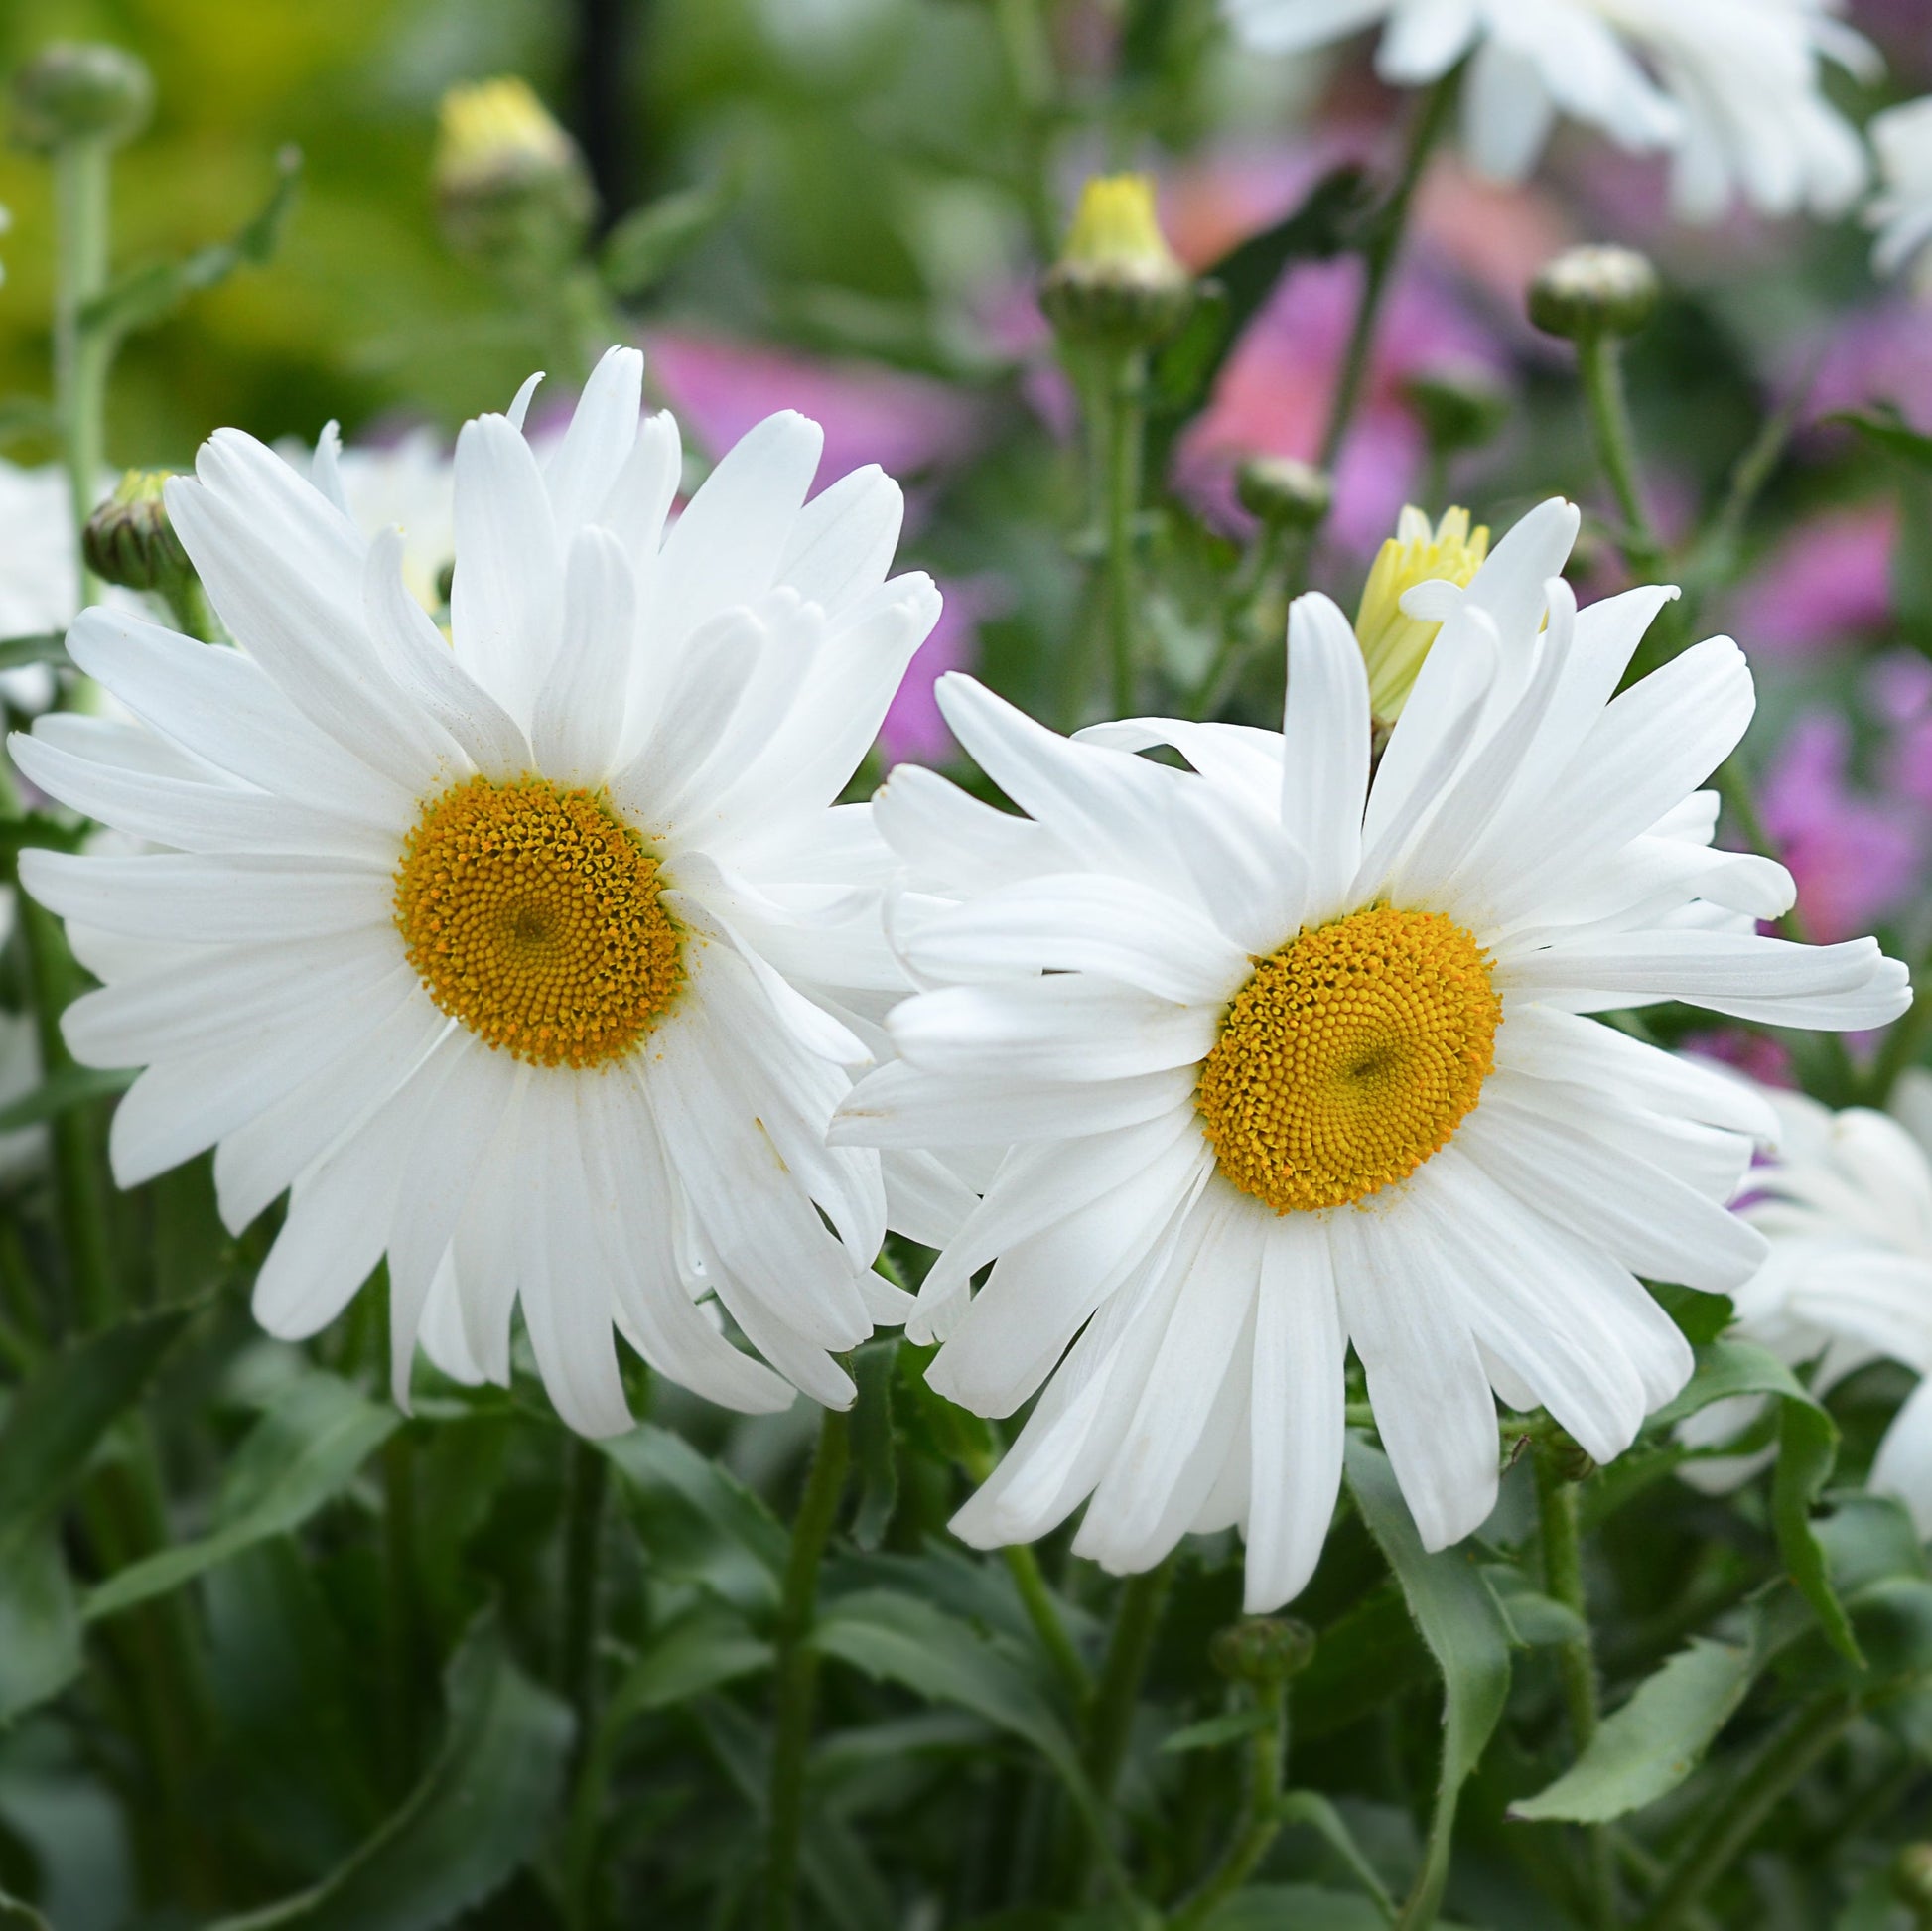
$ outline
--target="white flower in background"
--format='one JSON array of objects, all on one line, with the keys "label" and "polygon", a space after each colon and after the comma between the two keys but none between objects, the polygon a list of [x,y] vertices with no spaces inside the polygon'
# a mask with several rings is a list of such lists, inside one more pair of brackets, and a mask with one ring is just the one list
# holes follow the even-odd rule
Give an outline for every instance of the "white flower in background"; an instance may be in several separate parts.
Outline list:
[{"label": "white flower in background", "polygon": [[[1913,1069],[1902,1076],[1892,1098],[1897,1118],[1864,1107],[1833,1112],[1801,1093],[1764,1090],[1781,1127],[1775,1157],[1751,1172],[1739,1215],[1769,1241],[1768,1258],[1753,1278],[1733,1292],[1738,1318],[1730,1332],[1763,1345],[1791,1366],[1816,1362],[1810,1385],[1820,1393],[1874,1360],[1894,1360],[1924,1378],[1932,1369],[1932,1077]],[[1921,1379],[1882,1437],[1869,1485],[1904,1500],[1922,1536],[1932,1536],[1932,1383]],[[1763,1404],[1751,1397],[1716,1403],[1685,1421],[1679,1437],[1700,1448],[1724,1443],[1757,1418]],[[1718,1492],[1734,1486],[1767,1458],[1754,1454],[1686,1465],[1684,1473],[1695,1485]]]},{"label": "white flower in background", "polygon": [[403,578],[415,599],[432,612],[441,607],[440,580],[455,556],[455,483],[452,458],[440,435],[427,428],[414,428],[390,442],[343,446],[337,423],[330,423],[319,440],[308,472],[317,487],[370,538],[393,527],[401,537]]},{"label": "white flower in background", "polygon": [[[168,492],[174,523],[237,648],[207,646],[106,612],[88,612],[71,631],[72,655],[143,723],[55,715],[13,746],[23,770],[75,809],[174,852],[108,859],[35,852],[22,860],[22,885],[60,914],[102,987],[69,1009],[66,1033],[84,1063],[146,1067],[115,1112],[109,1148],[118,1179],[132,1185],[212,1145],[220,1211],[239,1230],[291,1186],[289,1213],[254,1290],[257,1316],[275,1334],[301,1337],[330,1322],[386,1253],[399,1397],[419,1339],[452,1374],[507,1377],[514,1302],[560,1414],[586,1434],[628,1425],[613,1326],[673,1380],[748,1411],[851,1397],[835,1359],[907,1303],[871,1270],[889,1209],[876,1156],[825,1149],[822,1132],[866,1048],[829,1006],[901,984],[880,928],[878,897],[892,863],[864,807],[833,808],[939,604],[924,575],[888,578],[901,516],[898,487],[868,468],[806,500],[822,442],[816,425],[782,413],[748,434],[669,527],[680,442],[667,416],[639,423],[641,357],[625,348],[604,358],[545,467],[520,432],[522,408],[469,423],[457,443],[452,645],[404,586],[400,537],[365,538],[337,504],[247,435],[219,431]],[[919,1239],[939,1237],[931,1206],[962,1191],[927,1161],[896,1213]],[[764,1361],[728,1338],[713,1297]]]},{"label": "white flower in background", "polygon": [[1829,59],[1868,75],[1878,59],[1868,44],[1835,18],[1835,0],[1222,0],[1229,20],[1250,46],[1277,53],[1311,50],[1382,21],[1376,71],[1394,85],[1433,83],[1472,52],[1462,97],[1464,143],[1475,166],[1500,180],[1520,180],[1534,167],[1560,114],[1587,122],[1626,149],[1672,155],[1674,209],[1685,220],[1716,221],[1738,194],[1764,214],[1843,213],[1866,184],[1866,159],[1858,134],[1821,92],[1821,63]]},{"label": "white flower in background", "polygon": [[[1580,613],[1561,577],[1579,515],[1553,500],[1519,523],[1466,587],[1409,593],[1417,615],[1446,621],[1371,780],[1368,688],[1356,636],[1325,597],[1301,598],[1291,616],[1285,732],[1150,719],[1095,727],[1067,742],[958,675],[939,687],[953,732],[1027,817],[1005,815],[921,768],[896,770],[874,805],[879,827],[908,868],[892,918],[920,992],[891,1016],[898,1060],[866,1076],[841,1111],[833,1142],[923,1148],[980,1143],[1011,1149],[978,1209],[926,1280],[907,1334],[944,1339],[928,1378],[965,1407],[998,1417],[1046,1388],[1005,1460],[953,1524],[979,1546],[1038,1537],[1091,1496],[1074,1548],[1123,1574],[1155,1564],[1188,1529],[1243,1528],[1250,1611],[1273,1608],[1303,1587],[1320,1551],[1340,1476],[1346,1346],[1360,1356],[1382,1438],[1427,1546],[1443,1548],[1482,1522],[1498,1490],[1497,1393],[1514,1408],[1545,1405],[1599,1461],[1614,1457],[1690,1373],[1691,1350],[1637,1276],[1729,1291],[1756,1271],[1763,1239],[1725,1209],[1772,1116],[1750,1090],[1583,1016],[1673,998],[1752,1021],[1816,1028],[1875,1027],[1908,1004],[1907,974],[1870,940],[1807,949],[1753,933],[1793,897],[1789,874],[1767,859],[1710,849],[1717,798],[1695,788],[1742,737],[1755,696],[1736,644],[1713,638],[1611,697],[1667,589],[1637,589]],[[1158,744],[1179,751],[1192,772],[1133,755]]]},{"label": "white flower in background", "polygon": [[1873,266],[1880,275],[1895,275],[1915,264],[1914,277],[1922,291],[1932,292],[1932,257],[1926,250],[1932,239],[1932,96],[1884,111],[1873,118],[1866,128],[1876,155],[1881,186],[1865,210],[1866,223],[1878,231],[1873,253]]}]

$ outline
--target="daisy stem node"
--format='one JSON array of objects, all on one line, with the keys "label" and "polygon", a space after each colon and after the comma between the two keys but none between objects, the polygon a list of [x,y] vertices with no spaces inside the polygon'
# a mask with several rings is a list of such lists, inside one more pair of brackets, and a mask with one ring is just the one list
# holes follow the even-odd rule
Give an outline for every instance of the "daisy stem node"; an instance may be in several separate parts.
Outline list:
[{"label": "daisy stem node", "polygon": [[768,1807],[764,1922],[768,1931],[790,1931],[796,1920],[796,1894],[806,1767],[814,1706],[818,1656],[810,1641],[815,1612],[818,1574],[843,1492],[850,1459],[850,1416],[828,1408],[825,1413],[793,1530],[783,1582],[776,1631],[774,1727]]},{"label": "daisy stem node", "polygon": [[[1600,1724],[1600,1689],[1590,1636],[1583,1577],[1575,1445],[1546,1433],[1534,1445],[1534,1472],[1545,1583],[1548,1593],[1583,1618],[1586,1632],[1559,1647],[1558,1662],[1575,1754],[1581,1757],[1593,1739]],[[1586,1888],[1589,1921],[1594,1931],[1614,1931],[1619,1922],[1612,1848],[1604,1827],[1594,1825],[1587,1830]]]}]

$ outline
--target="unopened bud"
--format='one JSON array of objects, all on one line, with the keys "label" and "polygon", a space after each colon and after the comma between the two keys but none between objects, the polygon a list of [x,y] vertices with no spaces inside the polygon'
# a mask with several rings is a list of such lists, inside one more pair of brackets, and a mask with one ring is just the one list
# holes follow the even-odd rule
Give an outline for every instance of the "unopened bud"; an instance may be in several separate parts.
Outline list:
[{"label": "unopened bud", "polygon": [[153,81],[147,66],[135,55],[109,44],[58,43],[47,47],[17,69],[12,78],[11,132],[17,145],[46,154],[69,143],[93,141],[116,147],[137,135],[147,123],[153,107]]},{"label": "unopened bud", "polygon": [[1383,726],[1392,725],[1400,715],[1443,622],[1411,616],[1403,608],[1403,598],[1423,584],[1441,582],[1459,588],[1467,586],[1487,557],[1489,533],[1485,525],[1472,528],[1468,510],[1449,508],[1433,529],[1423,511],[1408,505],[1401,510],[1396,535],[1382,544],[1363,592],[1354,626],[1369,675],[1371,715]]},{"label": "unopened bud", "polygon": [[1166,339],[1178,328],[1194,304],[1194,280],[1172,250],[1158,222],[1153,183],[1146,175],[1127,175],[1091,178],[1083,189],[1061,254],[1041,284],[1040,304],[1056,328],[1071,339],[1147,346]]},{"label": "unopened bud", "polygon": [[193,569],[167,514],[163,491],[169,473],[161,471],[128,471],[110,497],[91,514],[82,531],[82,545],[89,569],[109,583],[139,591],[167,591],[189,580]]},{"label": "unopened bud", "polygon": [[1402,397],[1422,428],[1431,448],[1446,455],[1486,445],[1498,435],[1508,419],[1510,396],[1486,373],[1471,369],[1419,374],[1410,377],[1402,386]]},{"label": "unopened bud", "polygon": [[1553,1422],[1549,1422],[1541,1430],[1540,1450],[1546,1465],[1560,1482],[1582,1483],[1595,1472],[1598,1465],[1592,1456],[1569,1433]]},{"label": "unopened bud", "polygon": [[1528,301],[1529,320],[1543,332],[1577,342],[1598,336],[1627,337],[1641,330],[1655,312],[1662,290],[1655,269],[1643,255],[1620,246],[1585,245],[1569,249],[1546,264],[1531,285]]},{"label": "unopened bud", "polygon": [[1235,476],[1236,496],[1242,507],[1265,525],[1301,531],[1315,527],[1326,517],[1333,497],[1333,483],[1326,472],[1293,457],[1251,457],[1241,462]]},{"label": "unopened bud", "polygon": [[1303,1672],[1313,1657],[1316,1639],[1310,1626],[1289,1618],[1248,1617],[1217,1632],[1209,1642],[1210,1661],[1219,1674],[1232,1680],[1258,1685],[1281,1683]]},{"label": "unopened bud", "polygon": [[456,253],[491,266],[540,270],[569,261],[579,251],[595,210],[596,197],[578,147],[522,79],[510,76],[450,88],[441,104],[433,177],[445,236]]}]

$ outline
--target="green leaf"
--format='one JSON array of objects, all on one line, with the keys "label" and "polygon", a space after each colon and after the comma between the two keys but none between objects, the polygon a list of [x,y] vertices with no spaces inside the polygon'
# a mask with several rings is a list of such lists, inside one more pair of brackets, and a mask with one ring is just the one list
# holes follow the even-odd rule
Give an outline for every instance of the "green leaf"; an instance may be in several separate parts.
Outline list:
[{"label": "green leaf", "polygon": [[1772,1516],[1781,1558],[1788,1575],[1812,1610],[1831,1645],[1856,1668],[1863,1663],[1849,1618],[1833,1586],[1824,1548],[1812,1519],[1812,1511],[1836,1464],[1839,1432],[1831,1416],[1776,1357],[1752,1343],[1724,1338],[1698,1350],[1698,1367],[1684,1393],[1652,1418],[1651,1427],[1659,1433],[1714,1402],[1737,1395],[1766,1395],[1780,1401],[1779,1448],[1772,1489]]},{"label": "green leaf", "polygon": [[1160,1754],[1175,1754],[1217,1747],[1246,1738],[1270,1726],[1272,1719],[1268,1712],[1258,1707],[1228,1713],[1187,1725],[1171,1733],[1159,1746]]},{"label": "green leaf", "polygon": [[1872,446],[1917,467],[1932,470],[1932,438],[1912,428],[1896,408],[1890,405],[1880,405],[1868,411],[1845,411],[1828,414],[1821,420],[1851,429]]},{"label": "green leaf", "polygon": [[422,1781],[390,1819],[322,1885],[261,1910],[220,1920],[210,1931],[435,1931],[496,1892],[543,1844],[562,1795],[574,1720],[565,1704],[525,1676],[510,1659],[493,1615],[476,1624],[446,1671],[447,1725],[441,1748]]},{"label": "green leaf", "polygon": [[17,1931],[54,1931],[49,1921],[37,1910],[4,1890],[0,1890],[0,1926],[17,1927]]},{"label": "green leaf", "polygon": [[1363,1519],[1399,1583],[1412,1617],[1444,1680],[1445,1731],[1437,1794],[1423,1867],[1398,1923],[1402,1927],[1433,1924],[1447,1882],[1454,1818],[1460,1791],[1474,1769],[1502,1712],[1510,1682],[1509,1627],[1493,1593],[1470,1555],[1459,1549],[1425,1552],[1386,1456],[1367,1438],[1351,1431],[1345,1448],[1348,1485]]},{"label": "green leaf", "polygon": [[1387,1931],[1389,1920],[1369,1897],[1306,1884],[1252,1886],[1237,1893],[1216,1909],[1207,1919],[1202,1931]]},{"label": "green leaf", "polygon": [[36,1089],[0,1109],[0,1134],[10,1133],[42,1123],[94,1100],[124,1092],[136,1076],[134,1070],[98,1068],[70,1065],[57,1069]]},{"label": "green leaf", "polygon": [[66,664],[69,661],[64,632],[42,632],[14,636],[0,641],[0,669],[14,669],[38,663]]},{"label": "green leaf", "polygon": [[1759,1661],[1752,1651],[1737,1645],[1696,1638],[1641,1684],[1633,1695],[1606,1719],[1578,1762],[1539,1794],[1512,1805],[1511,1815],[1521,1820],[1602,1823],[1641,1809],[1676,1789],[1699,1763],[1748,1690]]},{"label": "green leaf", "polygon": [[854,1457],[859,1477],[860,1497],[851,1532],[853,1541],[864,1551],[878,1550],[897,1504],[898,1480],[893,1414],[893,1390],[897,1368],[897,1336],[863,1346],[854,1357],[853,1370],[857,1390],[852,1433]]},{"label": "green leaf", "polygon": [[1483,1573],[1502,1607],[1515,1647],[1538,1647],[1562,1645],[1587,1633],[1587,1625],[1576,1610],[1540,1591],[1529,1583],[1522,1571],[1509,1564],[1485,1565]]},{"label": "green leaf", "polygon": [[614,1728],[645,1712],[679,1703],[769,1666],[773,1655],[772,1645],[753,1635],[738,1616],[706,1603],[650,1637],[612,1696],[605,1723]]},{"label": "green leaf", "polygon": [[53,1523],[41,1521],[24,1534],[11,1539],[0,1565],[0,1725],[56,1696],[80,1673],[83,1662],[80,1623],[72,1586]]},{"label": "green leaf", "polygon": [[293,1531],[347,1486],[366,1459],[400,1424],[401,1416],[386,1404],[374,1405],[338,1377],[317,1373],[303,1376],[276,1394],[274,1406],[256,1424],[240,1448],[224,1490],[214,1531],[197,1541],[173,1546],[115,1573],[89,1594],[82,1612],[90,1622],[165,1593],[265,1539]]},{"label": "green leaf", "polygon": [[262,266],[273,256],[293,204],[302,169],[300,150],[285,146],[276,157],[276,179],[269,195],[253,216],[227,240],[206,246],[177,261],[154,264],[120,276],[81,310],[80,328],[117,338],[162,320],[190,296],[217,285],[245,265]]},{"label": "green leaf", "polygon": [[1294,1790],[1285,1794],[1278,1811],[1284,1829],[1300,1824],[1317,1832],[1340,1859],[1383,1915],[1385,1923],[1396,1916],[1396,1905],[1335,1806],[1324,1794],[1311,1790]]},{"label": "green leaf", "polygon": [[604,243],[600,265],[606,286],[619,297],[636,297],[658,282],[679,259],[714,229],[738,199],[738,180],[729,176],[713,183],[664,196],[631,211],[615,224]]}]

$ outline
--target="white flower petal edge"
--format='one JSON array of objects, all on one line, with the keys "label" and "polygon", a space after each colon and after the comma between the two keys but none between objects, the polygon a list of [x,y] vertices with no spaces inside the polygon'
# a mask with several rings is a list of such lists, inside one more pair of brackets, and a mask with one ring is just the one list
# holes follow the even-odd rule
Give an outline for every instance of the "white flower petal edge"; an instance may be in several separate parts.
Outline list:
[{"label": "white flower petal edge", "polygon": [[[1026,817],[999,813],[919,769],[895,771],[875,802],[878,825],[905,868],[889,916],[919,992],[891,1015],[897,1059],[863,1078],[833,1125],[834,1144],[1008,1149],[980,1205],[930,1271],[907,1333],[943,1341],[929,1378],[947,1396],[994,1417],[1040,1397],[1013,1448],[955,1524],[978,1545],[1038,1537],[1091,1496],[1076,1547],[1123,1573],[1154,1563],[1187,1530],[1239,1525],[1248,1541],[1248,1608],[1274,1608],[1304,1586],[1318,1554],[1338,1480],[1344,1348],[1361,1357],[1380,1428],[1426,1544],[1441,1548],[1479,1525],[1497,1492],[1495,1388],[1514,1404],[1544,1403],[1599,1461],[1612,1458],[1689,1375],[1691,1351],[1637,1275],[1731,1291],[1756,1273],[1764,1239],[1725,1209],[1773,1116],[1747,1088],[1582,1016],[1666,998],[1812,1027],[1873,1026],[1908,1004],[1906,973],[1868,941],[1812,950],[1753,935],[1752,919],[1789,906],[1790,878],[1764,860],[1710,850],[1716,801],[1696,787],[1732,748],[1752,714],[1752,683],[1734,643],[1714,638],[1616,696],[1628,660],[1668,591],[1634,591],[1578,614],[1562,577],[1578,512],[1556,500],[1512,529],[1451,611],[1370,783],[1362,655],[1342,615],[1322,597],[1301,598],[1291,616],[1285,733],[1143,719],[1059,739],[962,676],[940,686],[952,729]],[[1235,1007],[1304,931],[1347,932],[1379,906],[1439,934],[1452,923],[1490,989],[1494,1056],[1467,1111],[1404,1177],[1317,1208],[1283,1210],[1226,1169],[1206,1127],[1203,1060],[1227,1045]],[[1191,771],[1133,755],[1156,743],[1179,750]]]},{"label": "white flower petal edge", "polygon": [[1383,21],[1376,66],[1385,81],[1412,86],[1433,83],[1470,55],[1462,101],[1463,142],[1476,167],[1501,180],[1520,180],[1533,168],[1560,113],[1595,126],[1625,149],[1673,155],[1673,202],[1680,218],[1708,223],[1722,217],[1737,194],[1762,213],[1839,215],[1864,189],[1868,164],[1857,131],[1826,99],[1819,75],[1824,59],[1868,75],[1878,64],[1873,48],[1837,19],[1837,0],[1223,0],[1224,14],[1247,44],[1274,53],[1310,51]]},{"label": "white flower petal edge", "polygon": [[[1768,1256],[1753,1277],[1733,1292],[1738,1316],[1732,1331],[1765,1347],[1789,1364],[1817,1363],[1811,1385],[1822,1392],[1875,1360],[1897,1361],[1922,1380],[1887,1427],[1871,1471],[1870,1486],[1905,1502],[1921,1536],[1932,1536],[1932,1401],[1923,1378],[1932,1372],[1932,1076],[1912,1068],[1902,1075],[1892,1097],[1896,1117],[1863,1107],[1835,1112],[1800,1093],[1760,1088],[1780,1127],[1775,1153],[1752,1171],[1736,1214],[1768,1241]],[[1702,1449],[1722,1444],[1754,1419],[1760,1404],[1743,1398],[1707,1408],[1680,1425],[1680,1438]],[[1714,1493],[1729,1489],[1762,1464],[1763,1456],[1725,1456],[1685,1465],[1685,1479]]]},{"label": "white flower petal edge", "polygon": [[[69,1008],[66,1034],[85,1063],[144,1067],[112,1122],[115,1175],[130,1186],[211,1146],[222,1215],[238,1231],[288,1189],[290,1209],[255,1291],[257,1315],[275,1333],[300,1337],[329,1322],[385,1254],[392,1283],[394,1377],[403,1401],[418,1340],[450,1374],[506,1380],[515,1304],[560,1414],[587,1435],[628,1427],[615,1332],[675,1381],[742,1410],[783,1408],[797,1388],[837,1405],[853,1392],[835,1359],[907,1304],[871,1269],[896,1194],[919,1239],[945,1239],[973,1199],[937,1163],[914,1156],[889,1191],[876,1155],[824,1146],[824,1128],[868,1049],[853,1033],[903,979],[883,938],[878,901],[892,864],[865,807],[833,807],[940,604],[925,575],[887,577],[901,512],[897,486],[870,469],[806,500],[822,441],[816,424],[782,413],[752,432],[673,520],[679,441],[667,419],[640,420],[641,357],[618,348],[602,361],[545,466],[506,416],[471,422],[456,451],[454,639],[446,641],[406,587],[399,536],[364,537],[335,497],[244,434],[219,431],[168,495],[175,523],[238,648],[205,645],[107,610],[82,615],[69,646],[140,724],[55,719],[12,747],[23,771],[79,811],[173,851],[109,859],[32,854],[21,874],[105,984]],[[683,975],[642,1034],[591,1063],[492,1042],[411,964],[400,908],[406,846],[457,786],[579,787],[620,849],[653,854]],[[764,1360],[728,1338],[725,1313]]]},{"label": "white flower petal edge", "polygon": [[1880,275],[1896,275],[1910,268],[1921,292],[1932,292],[1932,96],[1896,106],[1872,117],[1867,130],[1877,161],[1881,187],[1867,205],[1863,219],[1878,232],[1873,251],[1873,267]]}]

